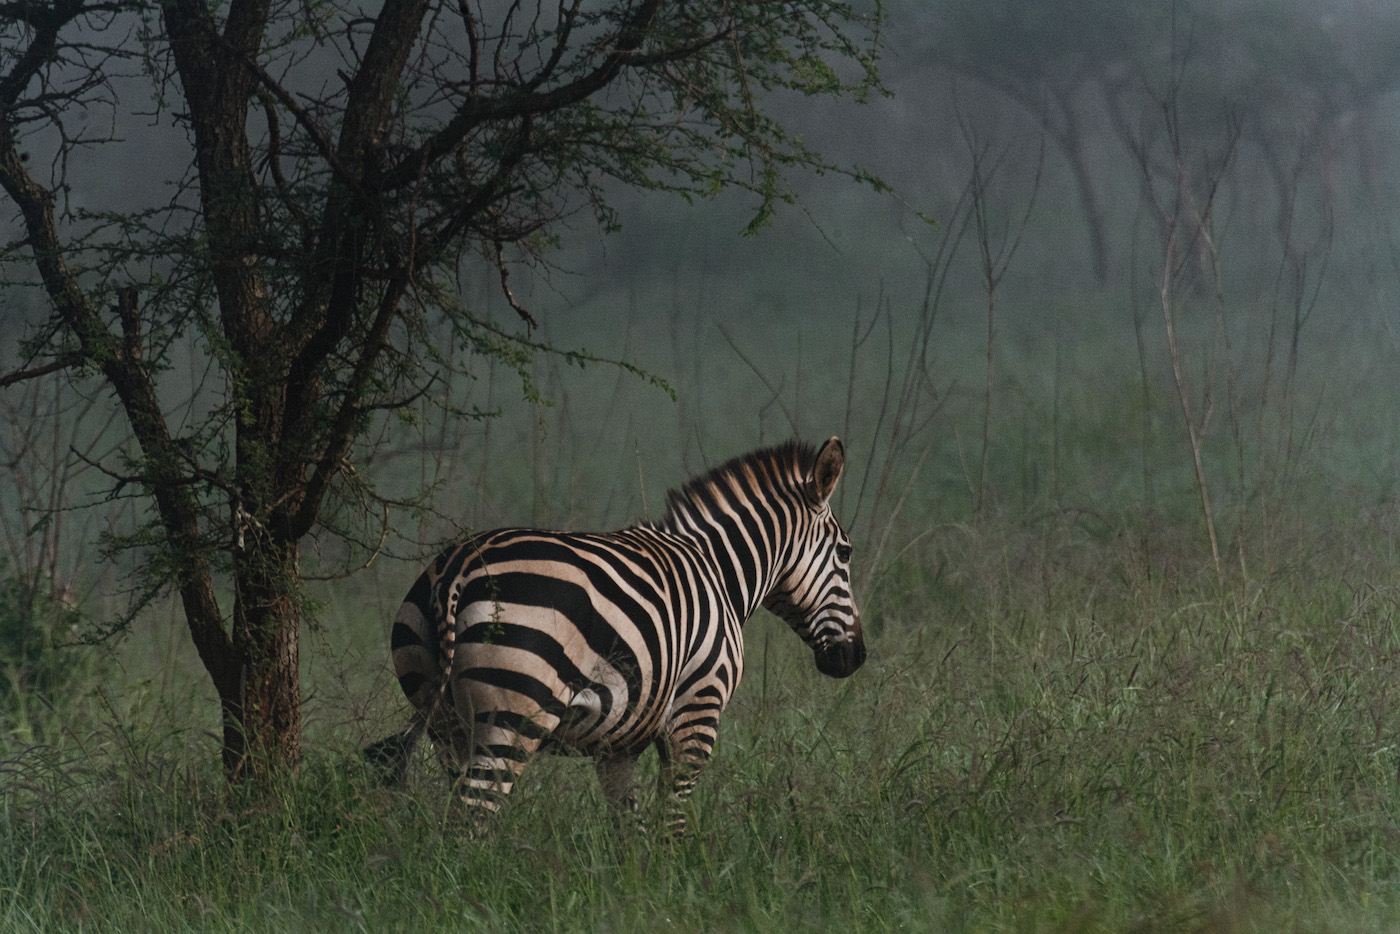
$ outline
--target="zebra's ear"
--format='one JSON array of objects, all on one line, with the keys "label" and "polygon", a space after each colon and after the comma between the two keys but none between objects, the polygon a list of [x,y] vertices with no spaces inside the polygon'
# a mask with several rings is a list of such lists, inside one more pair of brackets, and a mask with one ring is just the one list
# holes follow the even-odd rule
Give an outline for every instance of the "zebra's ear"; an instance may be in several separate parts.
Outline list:
[{"label": "zebra's ear", "polygon": [[827,504],[843,471],[844,465],[844,446],[838,437],[833,436],[825,442],[817,454],[812,475],[808,481],[808,493],[815,507],[819,509]]}]

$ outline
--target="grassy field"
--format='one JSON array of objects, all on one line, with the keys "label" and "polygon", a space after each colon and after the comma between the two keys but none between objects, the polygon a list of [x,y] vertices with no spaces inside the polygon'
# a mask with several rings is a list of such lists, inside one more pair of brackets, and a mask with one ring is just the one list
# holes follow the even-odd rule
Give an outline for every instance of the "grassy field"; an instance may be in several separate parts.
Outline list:
[{"label": "grassy field", "polygon": [[870,931],[1384,931],[1400,923],[1400,829],[1395,671],[1400,650],[1394,541],[1377,529],[1323,555],[1305,547],[1248,584],[1220,589],[1209,571],[1150,561],[1131,539],[1066,517],[1034,523],[951,526],[918,541],[890,563],[867,606],[872,657],[859,675],[841,683],[820,677],[798,643],[771,617],[750,622],[748,677],[722,727],[720,747],[693,800],[693,835],[678,841],[616,838],[585,760],[540,760],[484,837],[469,839],[446,813],[448,789],[424,756],[406,793],[374,788],[354,751],[398,712],[386,678],[354,684],[359,656],[332,658],[325,635],[316,637],[321,692],[310,701],[312,741],[304,771],[266,796],[241,800],[213,772],[213,741],[194,727],[176,728],[183,705],[155,699],[89,701],[40,744],[7,746],[0,762],[0,923],[2,931],[775,931],[852,929]]}]

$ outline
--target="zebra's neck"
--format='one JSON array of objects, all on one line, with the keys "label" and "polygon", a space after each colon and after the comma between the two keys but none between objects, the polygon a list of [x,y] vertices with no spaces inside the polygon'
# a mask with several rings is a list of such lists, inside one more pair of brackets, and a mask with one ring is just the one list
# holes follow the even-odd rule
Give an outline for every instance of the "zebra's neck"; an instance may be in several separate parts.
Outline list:
[{"label": "zebra's neck", "polygon": [[732,459],[668,494],[667,515],[655,528],[692,539],[709,556],[727,598],[741,622],[753,613],[783,575],[783,566],[792,560],[794,544],[803,513],[803,482],[810,473],[815,454],[812,448],[799,442],[790,442]]},{"label": "zebra's neck", "polygon": [[780,561],[785,560],[788,550],[782,535],[770,536],[755,517],[741,518],[731,514],[692,509],[672,511],[665,529],[667,533],[689,541],[705,556],[710,570],[721,587],[723,596],[741,623],[753,614],[772,590],[780,575]]}]

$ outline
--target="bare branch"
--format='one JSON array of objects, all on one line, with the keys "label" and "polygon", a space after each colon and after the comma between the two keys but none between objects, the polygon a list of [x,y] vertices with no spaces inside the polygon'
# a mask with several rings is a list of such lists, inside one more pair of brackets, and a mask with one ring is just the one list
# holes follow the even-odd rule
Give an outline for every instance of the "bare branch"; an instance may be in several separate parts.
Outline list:
[{"label": "bare branch", "polygon": [[484,123],[551,112],[584,100],[610,83],[640,49],[661,4],[661,0],[644,0],[616,35],[616,42],[595,70],[569,83],[548,91],[522,94],[517,91],[495,97],[473,98],[463,103],[456,115],[411,154],[400,160],[383,174],[383,184],[390,189],[404,185],[417,176],[423,166],[433,162],[454,149],[477,127]]},{"label": "bare branch", "polygon": [[538,321],[524,308],[516,300],[510,288],[508,279],[509,275],[508,267],[503,254],[503,245],[501,241],[495,241],[495,264],[499,274],[501,290],[511,307],[531,330],[538,327]]},{"label": "bare branch", "polygon": [[36,367],[0,375],[0,388],[35,379],[49,374],[80,365],[84,362],[84,357],[78,353],[72,353]]},{"label": "bare branch", "polygon": [[325,493],[334,477],[342,468],[347,453],[356,437],[353,426],[360,415],[366,387],[370,380],[410,280],[406,271],[387,283],[380,299],[374,323],[358,351],[358,357],[349,385],[335,414],[333,426],[327,435],[330,440],[318,459],[314,471],[306,484],[297,509],[291,518],[289,532],[294,541],[307,534],[315,524]]}]

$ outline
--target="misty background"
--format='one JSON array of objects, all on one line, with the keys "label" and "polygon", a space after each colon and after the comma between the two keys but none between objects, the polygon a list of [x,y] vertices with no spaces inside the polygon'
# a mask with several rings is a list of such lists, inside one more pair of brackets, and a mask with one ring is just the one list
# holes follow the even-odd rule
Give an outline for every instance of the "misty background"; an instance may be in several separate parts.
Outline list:
[{"label": "misty background", "polygon": [[[1394,156],[1400,103],[1400,10],[1385,2],[1046,3],[896,0],[886,7],[885,94],[860,105],[792,94],[769,102],[776,117],[832,161],[833,172],[791,177],[792,198],[764,228],[748,231],[756,205],[734,192],[696,203],[627,189],[614,194],[620,230],[604,235],[584,212],[562,226],[543,263],[515,266],[510,288],[541,324],[537,340],[640,367],[675,393],[627,370],[540,352],[522,375],[483,358],[470,381],[444,389],[489,417],[443,421],[426,402],[422,436],[401,412],[378,427],[379,448],[365,467],[407,488],[436,483],[435,513],[392,517],[396,534],[421,546],[373,548],[367,573],[340,576],[363,559],[327,545],[318,592],[332,634],[347,615],[387,621],[426,550],[465,529],[514,524],[607,528],[660,514],[667,487],[761,443],[842,435],[852,462],[838,512],[854,533],[877,635],[881,562],[929,561],[928,543],[995,520],[999,529],[1069,528],[1072,535],[1124,539],[1141,569],[1221,564],[1244,573],[1297,566],[1311,550],[1362,547],[1309,522],[1342,516],[1389,542],[1393,530],[1400,220]],[[51,387],[8,397],[8,449],[21,448],[27,409],[64,407],[69,432],[9,469],[21,508],[6,513],[11,562],[33,561],[35,505],[95,508],[60,514],[66,529],[53,571],[92,619],[110,618],[123,598],[122,567],[98,561],[102,535],[129,505],[104,503],[105,479],[71,454],[115,448],[106,397],[60,398]],[[127,143],[90,150],[72,169],[72,202],[89,210],[150,202],[179,185],[188,151],[133,104],[114,124]],[[464,265],[460,286],[475,308],[517,327],[493,267]],[[124,655],[136,675],[187,649],[178,624],[160,614],[140,643],[160,650]],[[172,399],[193,398],[203,376],[193,353],[187,374],[166,381]],[[890,190],[855,183],[839,168],[870,169]],[[8,327],[35,297],[10,290]]]},{"label": "misty background", "polygon": [[[795,201],[754,236],[743,235],[749,208],[739,196],[691,205],[635,192],[618,193],[620,232],[604,238],[588,226],[565,232],[548,268],[515,274],[516,294],[538,315],[546,341],[629,359],[677,389],[677,402],[637,380],[541,360],[541,380],[552,407],[466,428],[466,436],[533,451],[535,472],[550,481],[530,521],[627,521],[659,508],[661,487],[760,441],[847,432],[856,451],[881,456],[873,412],[928,320],[923,403],[936,409],[918,491],[935,517],[956,521],[975,509],[990,360],[990,470],[984,500],[1013,511],[1066,506],[1166,509],[1191,493],[1190,451],[1165,331],[1168,312],[1179,336],[1176,359],[1223,512],[1239,497],[1314,496],[1347,489],[1387,501],[1392,491],[1397,259],[1394,141],[1400,81],[1400,13],[1387,3],[1040,4],[1027,2],[893,3],[887,10],[886,96],[860,106],[796,97],[773,102],[781,118],[838,164],[872,169],[894,192],[874,192],[836,173],[793,178]],[[490,407],[510,405],[519,394],[498,381],[475,387]],[[481,306],[504,307],[493,277],[469,282]],[[847,416],[853,340],[875,325],[856,355],[855,418]],[[510,516],[464,501],[487,524]],[[988,261],[995,280],[989,343]]]}]

